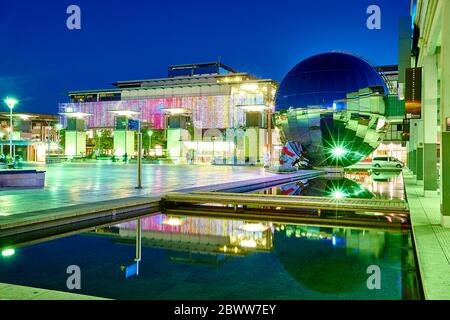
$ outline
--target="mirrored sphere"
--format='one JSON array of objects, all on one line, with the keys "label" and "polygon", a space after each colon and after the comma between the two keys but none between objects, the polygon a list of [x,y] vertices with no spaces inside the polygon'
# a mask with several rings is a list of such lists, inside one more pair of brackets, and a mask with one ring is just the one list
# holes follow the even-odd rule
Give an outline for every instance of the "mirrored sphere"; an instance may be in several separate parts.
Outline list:
[{"label": "mirrored sphere", "polygon": [[356,163],[364,159],[378,147],[384,137],[387,127],[385,119],[385,99],[388,92],[387,86],[377,71],[363,59],[349,54],[333,52],[313,56],[297,64],[284,78],[277,93],[275,122],[280,131],[282,141],[286,144],[280,162],[282,164],[295,164],[301,166],[348,166]]}]

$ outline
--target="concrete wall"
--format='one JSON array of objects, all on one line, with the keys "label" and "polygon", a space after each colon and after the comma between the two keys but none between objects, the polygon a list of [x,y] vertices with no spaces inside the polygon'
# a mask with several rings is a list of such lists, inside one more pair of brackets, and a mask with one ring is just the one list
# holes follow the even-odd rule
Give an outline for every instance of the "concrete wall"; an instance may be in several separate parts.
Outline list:
[{"label": "concrete wall", "polygon": [[117,156],[121,157],[125,155],[125,152],[129,158],[135,154],[134,137],[134,131],[124,130],[115,130],[114,133],[114,155]]},{"label": "concrete wall", "polygon": [[66,131],[65,138],[65,155],[68,156],[84,156],[86,153],[86,134],[83,130],[83,132],[73,131]]},{"label": "concrete wall", "polygon": [[45,183],[45,171],[40,171],[42,172],[36,171],[34,172],[29,170],[19,171],[14,170],[9,173],[5,171],[0,172],[0,188],[11,187],[33,187],[35,188],[44,187]]}]

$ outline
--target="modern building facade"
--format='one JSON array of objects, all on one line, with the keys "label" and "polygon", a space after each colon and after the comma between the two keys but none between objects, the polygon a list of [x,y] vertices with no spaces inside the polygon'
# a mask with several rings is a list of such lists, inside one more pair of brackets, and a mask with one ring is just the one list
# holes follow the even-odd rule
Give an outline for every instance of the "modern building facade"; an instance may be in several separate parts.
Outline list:
[{"label": "modern building facade", "polygon": [[407,159],[407,155],[406,146],[403,140],[403,130],[405,114],[405,104],[404,97],[399,95],[399,65],[391,65],[387,66],[375,67],[380,74],[388,87],[389,93],[385,100],[386,106],[385,114],[386,120],[389,125],[383,140],[378,148],[373,152],[372,157],[389,156],[394,157],[406,163]]},{"label": "modern building facade", "polygon": [[450,1],[430,0],[411,0],[411,8],[414,27],[411,34],[412,39],[412,58],[410,62],[410,67],[415,69],[416,73],[411,73],[416,76],[420,76],[422,81],[417,82],[420,86],[419,90],[420,96],[412,102],[418,101],[420,108],[418,113],[409,115],[410,121],[410,138],[408,144],[408,165],[415,175],[419,184],[423,184],[424,196],[436,195],[440,188],[441,210],[441,224],[446,227],[450,227]]},{"label": "modern building facade", "polygon": [[[0,112],[0,154],[16,156],[20,156],[24,161],[31,161],[44,162],[49,150],[56,154],[58,151],[58,145],[59,133],[55,126],[59,120],[58,115],[52,115],[28,113],[20,113],[22,112],[13,113],[13,128],[12,133],[10,127],[10,112]],[[12,137],[12,150],[10,150],[10,134]]]},{"label": "modern building facade", "polygon": [[259,79],[247,73],[238,72],[219,62],[169,66],[167,78],[115,82],[113,89],[69,92],[70,103],[60,103],[59,109],[66,132],[66,156],[85,156],[88,151],[82,141],[86,141],[86,135],[91,138],[99,130],[110,129],[114,140],[114,156],[135,155],[135,136],[130,127],[130,119],[139,120],[142,129],[163,130],[167,141],[167,154],[176,163],[192,162],[196,163],[253,164],[262,163],[276,148],[272,147],[277,144],[277,131],[272,129],[271,114],[274,109],[274,98],[277,88],[277,83],[269,79]]}]

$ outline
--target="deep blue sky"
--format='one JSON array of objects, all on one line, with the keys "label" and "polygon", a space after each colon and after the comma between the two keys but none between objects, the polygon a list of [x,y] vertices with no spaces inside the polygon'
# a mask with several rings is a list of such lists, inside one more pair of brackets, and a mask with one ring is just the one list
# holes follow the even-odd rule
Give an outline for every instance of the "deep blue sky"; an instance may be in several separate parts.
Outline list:
[{"label": "deep blue sky", "polygon": [[[378,65],[397,63],[397,39],[398,17],[409,14],[409,0],[228,0],[224,1],[202,0],[44,0],[38,1],[0,0],[0,99],[9,94],[16,97],[22,102],[17,107],[18,111],[57,113],[58,102],[68,101],[65,92],[72,90],[107,88],[114,81],[167,76],[167,65],[216,60],[220,56],[223,63],[235,68],[262,77],[280,80],[297,63],[313,54],[334,50],[340,50],[362,55]],[[373,31],[366,29],[366,8],[372,4],[380,5],[382,12],[382,31]],[[82,20],[82,30],[70,31],[66,28],[66,9],[71,3],[81,6]],[[1,103],[0,110],[6,109]]]}]

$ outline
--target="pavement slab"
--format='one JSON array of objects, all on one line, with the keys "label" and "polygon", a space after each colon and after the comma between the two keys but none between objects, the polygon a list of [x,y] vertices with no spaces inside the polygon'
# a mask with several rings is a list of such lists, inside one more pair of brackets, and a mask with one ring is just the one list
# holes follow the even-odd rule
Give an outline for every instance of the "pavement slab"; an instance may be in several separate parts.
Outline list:
[{"label": "pavement slab", "polygon": [[44,289],[30,287],[10,284],[0,283],[0,300],[108,300],[108,299],[91,296],[77,294]]},{"label": "pavement slab", "polygon": [[423,196],[423,186],[418,185],[411,172],[404,172],[406,191],[410,208],[410,214],[417,255],[425,297],[428,300],[450,300],[450,228],[445,228],[440,225],[440,200],[439,196]]}]

